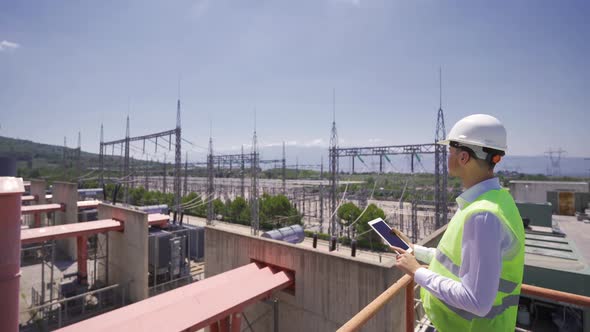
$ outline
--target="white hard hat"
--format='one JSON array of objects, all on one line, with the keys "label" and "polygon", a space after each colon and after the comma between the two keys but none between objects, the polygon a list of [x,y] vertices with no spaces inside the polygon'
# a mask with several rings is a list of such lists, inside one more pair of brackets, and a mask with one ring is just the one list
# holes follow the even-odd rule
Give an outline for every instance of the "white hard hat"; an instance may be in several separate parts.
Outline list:
[{"label": "white hard hat", "polygon": [[467,145],[492,149],[504,152],[507,148],[507,136],[506,131],[502,123],[496,118],[492,116],[484,114],[474,114],[463,118],[454,125],[446,139],[436,143],[439,144],[448,145],[451,141]]}]

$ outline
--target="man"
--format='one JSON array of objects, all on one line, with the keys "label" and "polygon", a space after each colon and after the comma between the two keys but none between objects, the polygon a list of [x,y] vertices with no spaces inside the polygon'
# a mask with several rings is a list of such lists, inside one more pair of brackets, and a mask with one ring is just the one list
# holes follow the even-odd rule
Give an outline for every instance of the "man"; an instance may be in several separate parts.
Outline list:
[{"label": "man", "polygon": [[[415,257],[399,248],[393,248],[401,253],[397,257],[397,266],[412,277],[421,287],[421,297],[426,314],[438,331],[514,331],[524,266],[524,229],[522,220],[513,199],[507,190],[501,188],[499,181],[493,174],[494,166],[500,161],[506,150],[506,130],[499,120],[489,115],[478,114],[464,117],[454,125],[447,139],[436,143],[450,146],[448,158],[449,175],[461,178],[465,191],[456,199],[458,207],[436,249],[414,245]],[[428,269],[421,267],[415,258],[430,264]]]}]

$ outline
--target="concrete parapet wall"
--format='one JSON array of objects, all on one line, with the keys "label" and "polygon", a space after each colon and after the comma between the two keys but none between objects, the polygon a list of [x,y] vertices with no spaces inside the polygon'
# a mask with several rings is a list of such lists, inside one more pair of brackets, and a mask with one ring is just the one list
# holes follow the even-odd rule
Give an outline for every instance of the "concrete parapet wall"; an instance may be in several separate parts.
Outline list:
[{"label": "concrete parapet wall", "polygon": [[[99,204],[98,209],[98,219],[114,219],[124,222],[125,228],[123,232],[109,232],[108,237],[108,280],[109,284],[119,284],[125,288],[127,301],[136,302],[148,298],[148,214],[139,211],[111,205],[103,204]],[[99,241],[105,241],[105,235],[101,235]]]},{"label": "concrete parapet wall", "polygon": [[[37,197],[35,204],[46,204],[45,194],[46,196],[46,184],[45,180],[31,179],[30,182],[30,194]],[[38,220],[41,225],[46,225],[47,216],[46,214],[39,214]]]},{"label": "concrete parapet wall", "polygon": [[[77,223],[78,213],[77,203],[78,197],[77,188],[77,184],[64,182],[53,182],[52,199],[52,203],[65,204],[65,211],[55,211],[55,224],[60,225],[64,224]],[[57,240],[57,249],[67,255],[69,259],[73,260],[77,259],[76,238],[70,238],[72,239]]]},{"label": "concrete parapet wall", "polygon": [[[404,274],[390,264],[381,264],[310,248],[226,231],[213,227],[206,227],[205,240],[205,251],[206,273],[208,277],[230,270],[249,263],[253,260],[260,261],[294,271],[296,280],[294,296],[283,291],[276,294],[279,301],[279,331],[333,331],[337,329],[388,288]],[[405,299],[404,291],[400,293],[364,326],[363,331],[404,331]],[[250,322],[254,322],[252,328],[257,331],[273,331],[273,313],[271,304],[261,302],[250,306],[245,313]]]},{"label": "concrete parapet wall", "polygon": [[30,194],[36,196],[37,196],[37,200],[35,204],[45,204],[46,200],[45,198],[46,192],[46,184],[45,180],[34,179],[30,179]]}]

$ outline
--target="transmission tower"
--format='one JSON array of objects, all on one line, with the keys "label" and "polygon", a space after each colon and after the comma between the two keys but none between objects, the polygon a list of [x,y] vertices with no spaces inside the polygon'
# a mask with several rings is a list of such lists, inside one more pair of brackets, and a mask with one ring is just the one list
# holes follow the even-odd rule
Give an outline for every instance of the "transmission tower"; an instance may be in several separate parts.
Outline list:
[{"label": "transmission tower", "polygon": [[188,152],[186,152],[185,155],[185,159],[184,178],[184,183],[183,194],[185,197],[188,193]]},{"label": "transmission tower", "polygon": [[241,195],[245,200],[245,167],[244,148],[242,144],[241,149],[241,154],[240,173],[240,185]]},{"label": "transmission tower", "polygon": [[287,196],[286,185],[286,156],[285,147],[285,143],[283,140],[283,146],[282,165],[282,191],[283,195]]},{"label": "transmission tower", "polygon": [[333,119],[331,132],[330,145],[330,161],[329,159],[331,178],[330,177],[331,185],[331,210],[330,208],[331,216],[331,223],[329,229],[329,233],[333,236],[337,236],[336,225],[336,202],[337,188],[338,156],[337,158],[338,150],[337,152],[338,144],[338,138],[335,119],[335,88],[333,91]]},{"label": "transmission tower", "polygon": [[214,172],[213,149],[213,143],[212,139],[211,126],[210,128],[209,151],[208,155],[207,170],[207,193],[206,197],[207,201],[207,224],[209,225],[213,224],[214,216],[213,205],[214,183]]},{"label": "transmission tower", "polygon": [[[447,148],[443,145],[436,145],[435,150],[435,224],[437,229],[448,223],[447,192],[448,171],[447,166]],[[435,143],[442,140],[446,139],[446,132],[444,118],[444,113],[442,107],[442,70],[439,68],[439,105],[435,137]]]},{"label": "transmission tower", "polygon": [[76,153],[76,178],[79,178],[81,175],[81,133],[79,130],[78,135],[78,143]]},{"label": "transmission tower", "polygon": [[251,211],[252,235],[258,235],[259,225],[259,213],[258,190],[258,160],[257,143],[256,120],[256,112],[255,114],[255,120],[253,136],[252,151],[252,172],[251,207]]},{"label": "transmission tower", "polygon": [[568,152],[560,148],[557,150],[551,150],[551,149],[545,152],[546,156],[549,158],[550,164],[550,165],[547,172],[549,176],[561,176],[561,171],[560,164],[562,155],[564,155]]},{"label": "transmission tower", "polygon": [[[175,160],[173,190],[174,188],[174,200],[175,210],[179,216],[181,212],[180,210],[181,196],[181,111],[180,92],[177,102],[177,113],[175,133],[176,142],[175,143]],[[176,219],[172,222],[176,223]]]},{"label": "transmission tower", "polygon": [[100,136],[99,167],[99,171],[100,171],[99,175],[100,187],[104,187],[104,156],[105,152],[104,147],[104,134],[103,125],[101,122],[100,132]]},{"label": "transmission tower", "polygon": [[125,204],[129,204],[129,157],[130,149],[129,151],[130,141],[130,123],[129,116],[127,116],[126,125],[125,145],[124,166],[124,172],[123,177],[124,181],[124,200]]},{"label": "transmission tower", "polygon": [[319,233],[323,233],[324,212],[324,195],[323,174],[323,165],[324,167],[323,158],[323,154],[321,158],[320,175],[320,185],[319,189],[320,205],[320,220]]}]

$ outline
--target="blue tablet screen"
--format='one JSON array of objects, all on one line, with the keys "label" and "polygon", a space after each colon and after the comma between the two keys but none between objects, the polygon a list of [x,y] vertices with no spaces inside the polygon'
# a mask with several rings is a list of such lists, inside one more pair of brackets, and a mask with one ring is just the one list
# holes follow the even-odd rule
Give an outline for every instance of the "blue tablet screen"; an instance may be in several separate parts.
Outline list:
[{"label": "blue tablet screen", "polygon": [[406,250],[409,248],[396,234],[391,233],[391,230],[387,224],[383,221],[380,221],[372,225],[376,231],[380,233],[386,240],[389,244],[389,245],[398,247],[403,249]]}]

